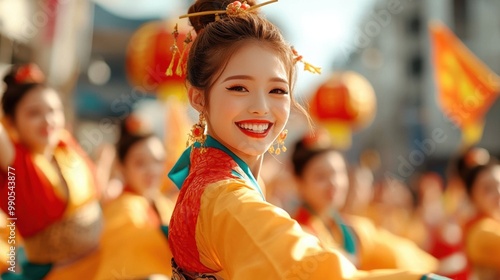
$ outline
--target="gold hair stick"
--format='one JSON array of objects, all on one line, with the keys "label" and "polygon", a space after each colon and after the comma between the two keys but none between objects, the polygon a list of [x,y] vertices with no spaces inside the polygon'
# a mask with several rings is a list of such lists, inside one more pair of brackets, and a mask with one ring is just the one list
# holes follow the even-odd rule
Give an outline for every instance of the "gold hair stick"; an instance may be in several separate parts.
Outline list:
[{"label": "gold hair stick", "polygon": [[[258,8],[278,1],[279,0],[271,0],[254,6],[248,6],[248,5],[245,0],[242,4],[240,1],[235,1],[231,3],[227,6],[226,10],[218,10],[199,12],[187,14],[181,16],[178,18],[182,19],[182,18],[198,16],[214,14],[215,15],[222,14],[235,15],[242,12],[247,12]],[[245,7],[246,4],[248,8],[243,8]]]}]

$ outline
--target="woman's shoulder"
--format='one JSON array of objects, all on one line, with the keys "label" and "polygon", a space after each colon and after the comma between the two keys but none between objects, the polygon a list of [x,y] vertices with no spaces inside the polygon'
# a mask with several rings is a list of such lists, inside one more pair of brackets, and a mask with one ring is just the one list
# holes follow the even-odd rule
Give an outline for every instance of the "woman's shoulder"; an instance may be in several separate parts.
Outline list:
[{"label": "woman's shoulder", "polygon": [[482,216],[471,220],[466,226],[466,232],[470,232],[469,233],[478,231],[495,232],[499,235],[500,235],[500,221],[491,217],[486,216]]},{"label": "woman's shoulder", "polygon": [[198,170],[210,171],[210,173],[217,171],[222,172],[226,172],[236,167],[237,165],[236,161],[229,155],[225,152],[221,150],[216,148],[209,147],[207,148],[194,148],[191,153],[191,162],[193,170],[200,171]]},{"label": "woman's shoulder", "polygon": [[189,174],[184,182],[181,192],[185,189],[190,192],[195,192],[204,191],[209,186],[216,186],[220,184],[232,184],[233,180],[237,180],[238,178],[233,171],[238,168],[238,164],[228,155],[223,151],[213,148],[207,148],[204,150],[197,148],[192,150],[191,159],[191,166],[189,172]]}]

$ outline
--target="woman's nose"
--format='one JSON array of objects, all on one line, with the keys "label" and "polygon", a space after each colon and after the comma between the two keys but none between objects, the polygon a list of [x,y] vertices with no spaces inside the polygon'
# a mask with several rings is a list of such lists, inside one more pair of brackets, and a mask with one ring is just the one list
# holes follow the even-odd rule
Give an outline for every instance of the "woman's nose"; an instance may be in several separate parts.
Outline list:
[{"label": "woman's nose", "polygon": [[266,115],[269,111],[269,103],[267,94],[263,92],[259,92],[259,93],[252,96],[252,101],[250,106],[249,107],[249,112],[253,114],[262,115]]}]

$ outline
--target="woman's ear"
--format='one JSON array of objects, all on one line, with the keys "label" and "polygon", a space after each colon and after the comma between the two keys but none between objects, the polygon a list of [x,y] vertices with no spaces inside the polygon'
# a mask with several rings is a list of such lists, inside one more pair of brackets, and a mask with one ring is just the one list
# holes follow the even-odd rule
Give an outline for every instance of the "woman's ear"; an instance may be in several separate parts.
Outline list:
[{"label": "woman's ear", "polygon": [[199,112],[203,112],[205,108],[205,100],[204,93],[203,91],[196,88],[188,85],[188,96],[191,106]]}]

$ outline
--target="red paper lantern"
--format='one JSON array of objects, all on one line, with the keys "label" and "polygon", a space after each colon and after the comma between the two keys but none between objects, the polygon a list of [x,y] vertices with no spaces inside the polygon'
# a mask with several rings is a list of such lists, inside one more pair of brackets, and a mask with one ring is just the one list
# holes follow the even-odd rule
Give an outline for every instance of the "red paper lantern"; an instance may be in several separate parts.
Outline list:
[{"label": "red paper lantern", "polygon": [[350,71],[345,72],[339,72],[333,73],[329,79],[321,85],[313,95],[310,101],[310,112],[313,118],[320,123],[342,123],[347,124],[352,130],[364,128],[373,120],[376,110],[376,98],[373,88],[367,79],[357,73]]},{"label": "red paper lantern", "polygon": [[[185,79],[185,74],[179,76],[175,74],[175,70],[179,61],[179,52],[174,61],[174,75],[170,76],[166,76],[166,71],[172,59],[172,53],[171,48],[174,43],[174,37],[172,34],[175,24],[164,21],[153,21],[143,25],[134,33],[129,42],[126,54],[126,71],[129,82],[143,92],[160,93],[165,86],[170,87],[173,85],[183,84]],[[182,51],[183,47],[183,42],[187,33],[185,28],[179,27],[179,35],[177,41],[177,45]],[[187,53],[185,53],[183,58],[187,58]]]}]

